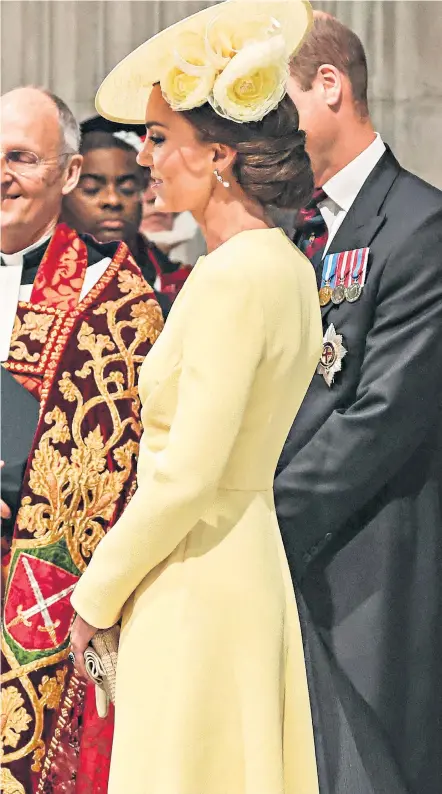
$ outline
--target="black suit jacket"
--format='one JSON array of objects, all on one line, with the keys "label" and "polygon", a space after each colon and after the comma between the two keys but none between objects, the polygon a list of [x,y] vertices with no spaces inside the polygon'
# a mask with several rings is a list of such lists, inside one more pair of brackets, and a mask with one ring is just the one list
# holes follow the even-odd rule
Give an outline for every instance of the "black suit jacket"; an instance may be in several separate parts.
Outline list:
[{"label": "black suit jacket", "polygon": [[370,250],[366,285],[357,304],[329,305],[322,310],[324,330],[333,322],[348,352],[331,388],[316,374],[282,452],[275,480],[275,499],[280,526],[292,574],[298,590],[316,732],[321,794],[439,794],[442,790],[442,364],[442,193],[401,168],[388,149],[365,183],[332,242],[329,253],[369,246]]}]

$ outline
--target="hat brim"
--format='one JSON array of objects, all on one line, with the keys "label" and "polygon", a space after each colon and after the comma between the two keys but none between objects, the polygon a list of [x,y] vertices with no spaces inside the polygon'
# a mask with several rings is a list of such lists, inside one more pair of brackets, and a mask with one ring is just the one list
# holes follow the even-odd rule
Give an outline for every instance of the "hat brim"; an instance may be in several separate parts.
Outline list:
[{"label": "hat brim", "polygon": [[177,34],[188,29],[204,32],[208,24],[219,15],[222,8],[228,5],[230,14],[234,17],[236,6],[241,9],[248,6],[255,12],[259,9],[260,13],[269,15],[277,19],[281,26],[281,31],[287,44],[287,52],[294,56],[313,23],[313,12],[308,0],[224,0],[226,1],[202,10],[160,32],[141,45],[122,60],[109,74],[104,80],[97,93],[95,103],[96,109],[103,117],[112,121],[127,124],[144,124],[146,107],[153,85],[159,82],[161,75],[161,65],[164,61],[165,53],[169,52]]}]

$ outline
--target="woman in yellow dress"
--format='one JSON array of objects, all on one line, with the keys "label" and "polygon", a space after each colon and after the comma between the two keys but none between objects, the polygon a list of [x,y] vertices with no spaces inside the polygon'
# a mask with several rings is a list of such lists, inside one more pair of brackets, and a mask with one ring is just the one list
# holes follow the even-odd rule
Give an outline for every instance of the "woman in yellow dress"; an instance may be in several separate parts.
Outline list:
[{"label": "woman in yellow dress", "polygon": [[296,209],[308,203],[314,185],[295,108],[285,94],[288,60],[310,27],[311,8],[300,0],[256,2],[231,0],[211,7],[164,31],[133,52],[106,78],[97,96],[97,109],[116,121],[139,122],[144,115],[148,133],[139,163],[150,168],[158,209],[172,212],[191,211],[205,235],[208,254],[200,258],[173,306],[166,327],[140,370],[143,433],[138,465],[138,488],[122,516],[101,542],[72,597],[77,617],[71,634],[77,668],[83,672],[83,651],[96,630],[122,621],[117,671],[116,716],[109,794],[318,794],[313,733],[297,607],[273,504],[273,477],[281,449],[321,356],[322,333],[315,277],[311,265],[267,215],[269,205]]}]

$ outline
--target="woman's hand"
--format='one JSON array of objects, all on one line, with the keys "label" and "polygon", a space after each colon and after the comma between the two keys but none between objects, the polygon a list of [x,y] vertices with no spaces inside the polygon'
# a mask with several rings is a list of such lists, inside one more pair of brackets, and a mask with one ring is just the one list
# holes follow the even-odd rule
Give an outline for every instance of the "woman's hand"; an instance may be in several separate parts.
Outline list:
[{"label": "woman's hand", "polygon": [[[4,501],[0,499],[0,515],[1,519],[9,519],[11,516],[11,512],[9,508]],[[0,467],[1,469],[4,465],[4,461],[0,461]]]},{"label": "woman's hand", "polygon": [[94,635],[95,635],[98,629],[85,622],[78,614],[74,621],[71,631],[71,650],[75,657],[75,668],[80,675],[87,680],[89,680],[86,670],[84,660],[84,653]]}]

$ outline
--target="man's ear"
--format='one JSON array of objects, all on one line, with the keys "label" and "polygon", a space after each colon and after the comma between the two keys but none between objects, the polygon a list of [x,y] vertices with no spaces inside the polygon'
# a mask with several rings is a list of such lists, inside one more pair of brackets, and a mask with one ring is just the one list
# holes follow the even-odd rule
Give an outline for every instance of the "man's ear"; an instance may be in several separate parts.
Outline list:
[{"label": "man's ear", "polygon": [[71,156],[64,172],[64,183],[62,189],[62,195],[65,196],[72,192],[77,185],[80,177],[83,158],[81,154],[75,154]]},{"label": "man's ear", "polygon": [[315,80],[315,83],[322,93],[326,104],[330,107],[335,107],[341,102],[343,89],[341,72],[334,66],[330,64],[324,64],[319,67]]}]

